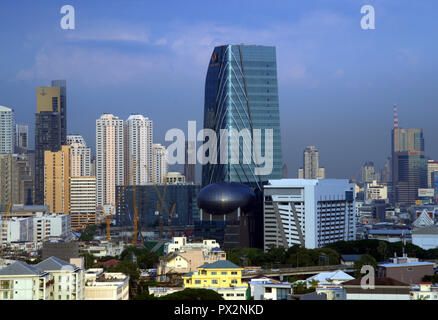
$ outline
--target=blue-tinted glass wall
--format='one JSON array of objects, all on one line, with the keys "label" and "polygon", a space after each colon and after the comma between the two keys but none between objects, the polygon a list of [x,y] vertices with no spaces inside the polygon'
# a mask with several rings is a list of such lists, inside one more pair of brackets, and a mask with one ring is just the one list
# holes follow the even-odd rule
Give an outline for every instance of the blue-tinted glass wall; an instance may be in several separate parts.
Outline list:
[{"label": "blue-tinted glass wall", "polygon": [[[207,164],[203,166],[202,177],[202,184],[205,185],[219,181],[232,181],[252,184],[273,179],[280,179],[282,175],[282,152],[281,148],[279,104],[277,81],[277,75],[276,52],[275,47],[250,45],[226,45],[215,48],[210,60],[205,85],[204,128],[213,129],[218,137],[218,146],[220,145],[220,129],[235,129],[239,132],[243,129],[261,129],[262,138],[261,145],[261,153],[258,157],[265,155],[265,129],[273,129],[273,169],[270,175],[255,176],[255,165],[252,158],[250,165],[244,163],[243,155],[246,147],[252,152],[251,146],[246,145],[240,138],[239,153],[239,164],[228,163],[224,164],[219,163],[220,157],[220,148],[218,147],[218,164]],[[230,145],[231,141],[229,139],[228,152],[228,160],[232,157]]]}]

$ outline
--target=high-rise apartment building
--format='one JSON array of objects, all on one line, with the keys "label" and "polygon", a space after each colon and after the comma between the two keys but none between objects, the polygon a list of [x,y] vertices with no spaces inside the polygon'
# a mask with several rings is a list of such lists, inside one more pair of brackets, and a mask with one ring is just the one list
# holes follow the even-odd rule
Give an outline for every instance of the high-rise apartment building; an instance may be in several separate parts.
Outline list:
[{"label": "high-rise apartment building", "polygon": [[44,201],[44,152],[47,151],[55,152],[60,150],[62,145],[66,143],[67,122],[66,103],[66,84],[65,80],[52,81],[52,87],[37,87],[37,111],[35,115],[35,200],[35,204],[43,205]]},{"label": "high-rise apartment building", "polygon": [[153,144],[153,153],[152,176],[152,181],[155,183],[164,183],[168,170],[167,152],[166,147],[161,145],[162,144]]},{"label": "high-rise apartment building", "polygon": [[267,251],[270,245],[288,247],[299,245],[310,249],[323,247],[331,242],[356,240],[355,190],[354,185],[343,179],[282,179],[280,180],[270,180],[268,184],[264,186],[264,247]]},{"label": "high-rise apartment building", "polygon": [[33,179],[31,171],[31,165],[27,154],[0,154],[0,204],[5,204],[9,203],[16,204],[26,204],[33,195]]},{"label": "high-rise apartment building", "polygon": [[137,185],[144,185],[152,180],[149,176],[146,166],[152,171],[152,162],[153,126],[152,121],[141,115],[130,115],[126,121],[124,126],[125,148],[125,176],[128,180],[130,173],[135,165],[137,165],[132,177],[130,179],[129,184],[135,183]]},{"label": "high-rise apartment building", "polygon": [[[261,182],[282,177],[282,154],[280,132],[279,100],[278,95],[276,51],[275,47],[254,45],[225,45],[215,47],[209,62],[205,85],[204,128],[213,130],[218,138],[216,150],[209,150],[207,155],[212,157],[212,161],[204,165],[202,169],[202,184],[205,185],[220,181],[227,181],[245,183],[254,185],[261,191]],[[269,132],[272,132],[273,138],[269,142]],[[260,130],[260,139],[257,134],[256,129]],[[258,143],[253,151],[254,142]]]},{"label": "high-rise apartment building", "polygon": [[49,151],[45,151],[44,167],[45,173],[44,189],[45,203],[50,209],[50,213],[55,213],[70,214],[70,171],[71,147],[64,145],[60,151],[55,152]]},{"label": "high-rise apartment building", "polygon": [[70,178],[70,203],[71,229],[75,231],[84,229],[87,226],[96,224],[96,178],[92,176],[76,176]]},{"label": "high-rise apartment building", "polygon": [[0,154],[10,153],[10,154],[14,152],[14,113],[13,109],[2,106],[0,106]]},{"label": "high-rise apartment building", "polygon": [[91,149],[87,147],[86,143],[82,136],[78,135],[68,135],[66,144],[71,146],[71,177],[83,177],[91,175]]},{"label": "high-rise apartment building", "polygon": [[304,167],[299,169],[298,178],[301,179],[325,179],[325,167],[319,167],[319,153],[318,149],[314,146],[307,146],[304,151],[303,156],[303,163]]},{"label": "high-rise apartment building", "polygon": [[29,148],[29,129],[28,125],[16,124],[15,127],[15,153],[21,153]]},{"label": "high-rise apartment building", "polygon": [[97,205],[101,206],[109,204],[114,206],[116,199],[116,186],[120,185],[124,185],[124,125],[122,120],[111,114],[105,114],[96,120],[96,168],[97,190]]},{"label": "high-rise apartment building", "polygon": [[364,163],[364,164],[361,168],[361,181],[363,184],[370,183],[376,180],[376,181],[380,181],[380,177],[378,173],[379,172],[376,172],[374,164],[372,161],[368,161]]},{"label": "high-rise apartment building", "polygon": [[397,115],[396,106],[394,106],[394,127],[392,131],[392,197],[391,201],[394,203],[407,204],[413,204],[418,197],[418,188],[427,188],[427,161],[425,157],[423,129],[404,129],[399,127]]}]

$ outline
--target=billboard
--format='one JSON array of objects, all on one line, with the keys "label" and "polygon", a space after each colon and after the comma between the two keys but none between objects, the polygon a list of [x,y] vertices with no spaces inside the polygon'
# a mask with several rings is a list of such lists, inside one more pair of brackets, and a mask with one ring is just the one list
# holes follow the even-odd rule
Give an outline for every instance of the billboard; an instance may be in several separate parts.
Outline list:
[{"label": "billboard", "polygon": [[428,189],[430,188],[422,188],[418,189],[418,197],[434,197],[434,189],[432,188]]}]

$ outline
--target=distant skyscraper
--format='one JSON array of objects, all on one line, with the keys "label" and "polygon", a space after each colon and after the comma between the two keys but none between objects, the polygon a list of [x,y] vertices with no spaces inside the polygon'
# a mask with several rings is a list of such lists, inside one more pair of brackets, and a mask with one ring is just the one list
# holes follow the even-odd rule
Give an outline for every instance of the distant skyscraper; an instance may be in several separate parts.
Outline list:
[{"label": "distant skyscraper", "polygon": [[62,127],[61,114],[62,109],[61,100],[62,100],[60,87],[54,86],[56,87],[37,87],[37,111],[35,115],[35,200],[35,204],[42,205],[44,204],[44,153],[46,150],[54,152],[59,151],[62,144],[61,133],[66,129]]},{"label": "distant skyscraper", "polygon": [[11,153],[15,152],[14,151],[14,114],[13,109],[2,106],[0,106],[0,154]]},{"label": "distant skyscraper", "polygon": [[60,114],[60,118],[61,126],[60,124],[61,132],[61,145],[66,145],[67,133],[67,97],[66,80],[54,80],[50,83],[52,87],[59,87],[60,89],[60,108],[59,110]]},{"label": "distant skyscraper", "polygon": [[424,155],[424,139],[422,129],[405,129],[399,128],[396,106],[394,106],[394,127],[392,131],[392,200],[393,203],[408,204],[413,204],[418,197],[418,188],[427,188],[427,161]]},{"label": "distant skyscraper", "polygon": [[167,153],[167,151],[165,147],[160,144],[153,144],[153,159],[152,172],[153,182],[156,183],[164,183],[168,170]]},{"label": "distant skyscraper", "polygon": [[[125,149],[125,177],[128,179],[133,166],[138,163],[133,176],[136,185],[143,185],[152,181],[148,174],[146,164],[152,171],[152,152],[153,130],[153,125],[151,120],[141,115],[130,115],[124,125]],[[132,179],[130,179],[129,184],[133,183]]]},{"label": "distant skyscraper", "polygon": [[392,182],[392,158],[390,157],[388,157],[383,168],[381,172],[381,182],[389,184]]},{"label": "distant skyscraper", "polygon": [[379,175],[375,170],[374,164],[372,161],[368,161],[362,166],[361,171],[361,182],[365,184],[366,183],[370,183],[374,181],[378,181],[379,183],[380,179]]},{"label": "distant skyscraper", "polygon": [[90,161],[91,155],[91,149],[87,147],[86,143],[82,136],[78,135],[67,135],[67,145],[70,145],[71,149],[71,177],[83,177],[91,175],[91,165]]},{"label": "distant skyscraper", "polygon": [[283,179],[286,179],[287,177],[287,166],[284,162],[283,164],[283,168],[282,166],[283,172]]},{"label": "distant skyscraper", "polygon": [[[318,149],[314,146],[307,146],[303,154],[303,162],[304,168],[300,168],[299,173],[299,178],[310,179],[325,179],[325,168],[319,166],[319,153]],[[301,174],[300,172],[301,169]]]},{"label": "distant skyscraper", "polygon": [[28,154],[0,154],[0,204],[7,204],[9,201],[13,204],[26,204],[29,196],[33,198],[33,180],[31,168],[31,165]]},{"label": "distant skyscraper", "polygon": [[[218,139],[217,158],[218,164],[208,163],[202,167],[202,184],[205,185],[219,181],[230,181],[253,184],[261,189],[259,182],[282,178],[282,156],[280,132],[280,122],[277,77],[276,48],[269,46],[247,45],[222,45],[214,48],[209,64],[205,86],[204,128],[214,130]],[[248,129],[252,141],[252,129],[261,129],[261,154],[254,153],[250,144],[246,143],[241,139],[231,129],[241,132]],[[255,172],[256,165],[254,159],[261,159],[266,156],[273,158],[273,169],[270,174],[257,176]],[[273,129],[273,146],[272,153],[265,152],[265,143],[266,129]],[[228,143],[227,154],[222,156],[228,159],[227,163],[221,163],[220,144],[225,145],[225,138]],[[220,129],[228,129],[228,134],[222,140]],[[237,153],[239,157],[237,163],[231,163],[232,158],[237,158]],[[237,137],[239,143],[233,143]]]},{"label": "distant skyscraper", "polygon": [[15,146],[16,152],[20,153],[28,149],[29,147],[29,129],[28,125],[16,124],[15,127]]},{"label": "distant skyscraper", "polygon": [[118,185],[124,185],[124,144],[123,121],[111,114],[105,114],[96,120],[96,168],[97,190],[97,205],[102,206],[108,204],[114,205],[116,200],[115,192]]},{"label": "distant skyscraper", "polygon": [[196,174],[195,173],[195,168],[196,170],[195,164],[190,164],[189,161],[190,157],[192,153],[196,154],[196,143],[192,141],[186,141],[185,146],[185,158],[184,171],[185,179],[187,183],[195,183],[195,178]]}]

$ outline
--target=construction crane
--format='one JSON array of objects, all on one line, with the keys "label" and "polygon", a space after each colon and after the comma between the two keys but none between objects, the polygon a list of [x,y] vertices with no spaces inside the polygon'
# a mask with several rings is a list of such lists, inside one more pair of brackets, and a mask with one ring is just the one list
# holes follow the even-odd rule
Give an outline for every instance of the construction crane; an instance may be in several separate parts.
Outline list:
[{"label": "construction crane", "polygon": [[[114,214],[114,210],[118,205],[120,201],[123,194],[124,194],[125,190],[128,185],[130,180],[134,173],[139,163],[139,160],[137,160],[131,170],[127,179],[111,211],[112,212],[107,215],[106,222],[106,237],[107,241],[111,241],[110,230],[111,219]],[[134,198],[134,215],[136,215],[137,209],[136,211],[136,206],[135,195]],[[135,216],[134,218],[134,227],[136,228],[137,223],[136,218]]]},{"label": "construction crane", "polygon": [[[170,239],[171,233],[171,220],[173,217],[174,212],[176,208],[176,203],[174,203],[172,207],[170,213],[164,201],[164,200],[167,188],[167,180],[165,180],[164,187],[164,196],[162,195],[161,194],[158,188],[156,183],[153,178],[149,168],[147,165],[143,165],[146,169],[148,174],[151,179],[156,192],[161,204],[161,207],[157,201],[157,208],[158,212],[161,212],[160,208],[165,210],[167,214],[168,220],[168,236]],[[160,215],[160,236],[161,238],[162,230],[162,223],[163,225],[162,218],[162,214],[158,214]]]},{"label": "construction crane", "polygon": [[5,237],[7,242],[7,236],[8,222],[10,218],[10,215],[12,207],[12,203],[10,201],[7,206],[7,208],[2,218],[1,236],[0,257],[3,258],[3,248],[4,242],[3,244],[3,240]]}]

